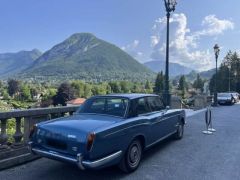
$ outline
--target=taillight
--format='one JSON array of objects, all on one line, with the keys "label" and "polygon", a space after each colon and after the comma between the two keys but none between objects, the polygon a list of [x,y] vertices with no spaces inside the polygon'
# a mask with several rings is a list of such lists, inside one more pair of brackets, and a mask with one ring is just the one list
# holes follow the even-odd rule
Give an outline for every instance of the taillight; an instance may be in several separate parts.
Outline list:
[{"label": "taillight", "polygon": [[95,133],[90,133],[87,138],[87,151],[90,151],[93,145],[94,140],[96,136]]},{"label": "taillight", "polygon": [[31,139],[33,135],[37,128],[37,125],[35,123],[31,129],[30,128],[29,139]]}]

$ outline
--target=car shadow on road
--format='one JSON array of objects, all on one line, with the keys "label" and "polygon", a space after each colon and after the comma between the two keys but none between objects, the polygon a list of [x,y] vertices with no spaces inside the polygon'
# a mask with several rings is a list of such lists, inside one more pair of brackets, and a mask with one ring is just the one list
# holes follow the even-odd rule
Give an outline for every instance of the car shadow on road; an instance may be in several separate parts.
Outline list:
[{"label": "car shadow on road", "polygon": [[[72,180],[78,179],[79,180],[79,178],[84,179],[112,179],[121,179],[128,176],[129,175],[123,172],[116,166],[111,167],[99,170],[87,170],[83,171],[78,169],[76,166],[63,163],[55,163],[57,164],[48,169],[49,173],[47,173],[41,176],[41,178],[46,179],[50,173],[54,179],[67,179],[63,177],[67,177]],[[145,163],[146,163],[158,153],[161,153],[173,140],[169,138],[155,145],[149,149],[144,152],[143,158],[141,163],[140,166]],[[139,170],[143,170],[140,168],[144,168],[145,167],[140,167],[137,171],[132,174],[133,176]]]}]

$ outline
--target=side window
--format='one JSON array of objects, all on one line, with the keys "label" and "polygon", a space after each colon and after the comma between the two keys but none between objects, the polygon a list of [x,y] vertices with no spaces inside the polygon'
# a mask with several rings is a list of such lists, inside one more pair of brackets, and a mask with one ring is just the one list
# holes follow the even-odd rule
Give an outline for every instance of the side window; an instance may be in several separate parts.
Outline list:
[{"label": "side window", "polygon": [[159,111],[163,110],[164,109],[164,105],[162,101],[159,97],[155,96],[157,97],[148,97],[147,100],[149,105],[152,112]]},{"label": "side window", "polygon": [[144,114],[151,112],[151,110],[147,102],[147,99],[145,98],[139,98],[141,99],[136,99],[131,101],[130,104],[129,113],[128,117],[135,117],[139,115]]}]

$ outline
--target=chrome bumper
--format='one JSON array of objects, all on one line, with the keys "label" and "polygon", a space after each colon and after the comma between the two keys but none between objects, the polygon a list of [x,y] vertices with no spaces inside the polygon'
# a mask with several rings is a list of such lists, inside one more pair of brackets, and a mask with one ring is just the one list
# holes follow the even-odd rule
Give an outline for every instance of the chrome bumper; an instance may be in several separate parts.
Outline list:
[{"label": "chrome bumper", "polygon": [[105,165],[116,159],[120,157],[122,153],[122,151],[118,151],[118,152],[112,154],[100,159],[94,161],[90,161],[84,160],[83,159],[82,155],[79,153],[76,158],[70,157],[65,156],[59,153],[52,151],[48,151],[35,148],[33,148],[31,147],[32,143],[30,141],[29,146],[29,150],[30,148],[31,152],[39,155],[45,157],[49,158],[62,160],[77,164],[79,168],[83,170],[86,169],[95,169]]}]

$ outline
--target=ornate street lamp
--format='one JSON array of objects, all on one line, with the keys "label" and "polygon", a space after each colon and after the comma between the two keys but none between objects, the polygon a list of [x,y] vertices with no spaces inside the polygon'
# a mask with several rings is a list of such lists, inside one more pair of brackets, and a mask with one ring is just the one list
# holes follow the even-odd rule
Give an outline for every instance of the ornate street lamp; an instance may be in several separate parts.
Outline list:
[{"label": "ornate street lamp", "polygon": [[167,21],[167,30],[166,47],[166,58],[165,81],[164,99],[166,106],[170,106],[170,100],[171,98],[169,90],[169,27],[170,13],[174,11],[177,4],[176,0],[164,0],[166,10],[167,14],[166,13]]},{"label": "ornate street lamp", "polygon": [[217,63],[220,51],[220,48],[217,43],[216,45],[215,43],[214,50],[216,62],[216,69],[215,80],[215,84],[214,99],[214,106],[217,106],[218,105],[217,98]]}]

